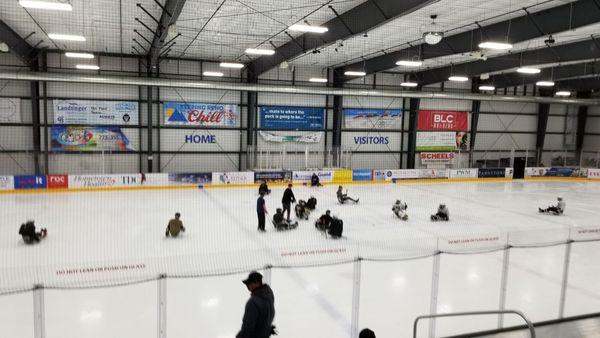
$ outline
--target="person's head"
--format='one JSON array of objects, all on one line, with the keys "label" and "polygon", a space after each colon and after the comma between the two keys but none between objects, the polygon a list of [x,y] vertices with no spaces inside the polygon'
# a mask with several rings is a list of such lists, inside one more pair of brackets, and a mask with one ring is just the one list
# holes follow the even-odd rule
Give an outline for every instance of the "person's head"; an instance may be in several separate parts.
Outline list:
[{"label": "person's head", "polygon": [[562,201],[564,199],[560,196],[558,196],[557,199],[558,201]]},{"label": "person's head", "polygon": [[440,204],[439,207],[441,209],[445,208],[445,204]]},{"label": "person's head", "polygon": [[292,183],[288,184],[288,188],[292,188],[292,184],[290,184]]},{"label": "person's head", "polygon": [[177,212],[175,214],[175,218],[178,219],[179,219],[181,215],[179,214],[181,213]]},{"label": "person's head", "polygon": [[342,190],[342,186],[340,185],[338,188],[338,190]]},{"label": "person's head", "polygon": [[249,291],[251,292],[258,288],[258,287],[262,286],[262,278],[263,276],[259,273],[255,271],[252,271],[246,279],[242,281],[246,286]]},{"label": "person's head", "polygon": [[326,215],[328,215],[329,216],[331,212],[330,210],[326,210]]},{"label": "person's head", "polygon": [[260,191],[259,193],[260,197],[264,197],[265,193],[264,191]]},{"label": "person's head", "polygon": [[400,200],[396,200],[396,204],[401,204],[401,201]]},{"label": "person's head", "polygon": [[277,208],[276,211],[276,213],[282,213],[282,209],[281,208]]},{"label": "person's head", "polygon": [[367,328],[364,328],[359,334],[359,338],[376,338],[375,333],[371,330]]}]

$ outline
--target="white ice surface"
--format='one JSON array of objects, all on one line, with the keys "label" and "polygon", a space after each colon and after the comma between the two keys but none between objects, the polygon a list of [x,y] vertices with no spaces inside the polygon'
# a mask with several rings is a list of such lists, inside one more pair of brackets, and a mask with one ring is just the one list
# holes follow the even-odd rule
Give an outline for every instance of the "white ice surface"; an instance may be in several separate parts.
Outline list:
[{"label": "white ice surface", "polygon": [[[276,295],[277,319],[281,337],[347,337],[350,330],[354,265],[351,260],[356,256],[374,259],[428,257],[401,261],[363,261],[361,266],[359,327],[370,326],[382,337],[410,337],[413,317],[430,312],[432,257],[428,256],[436,250],[461,252],[473,247],[450,246],[447,239],[493,237],[501,238],[489,248],[509,243],[528,245],[564,242],[572,228],[598,226],[600,185],[593,182],[513,182],[497,183],[348,185],[349,194],[360,198],[360,204],[338,205],[334,186],[315,189],[295,186],[296,198],[318,197],[318,210],[292,232],[276,232],[269,226],[266,235],[256,232],[255,188],[0,195],[0,291],[30,289],[35,283],[62,289],[45,291],[47,337],[113,337],[142,338],[156,333],[156,281],[126,286],[66,291],[62,288],[124,283],[154,279],[159,273],[196,278],[167,278],[167,337],[233,337],[238,329],[247,292],[239,281],[247,271],[268,265],[297,267],[271,269],[271,282]],[[535,320],[557,319],[565,244],[548,248],[511,248],[506,307],[524,310]],[[440,256],[440,279],[437,311],[444,312],[498,309],[503,251],[475,254],[444,254]],[[600,288],[595,277],[585,271],[600,271],[600,246],[597,242],[573,243],[565,315],[572,315],[600,311]],[[0,337],[32,337],[32,292],[0,297]],[[496,327],[497,316],[472,320],[437,320],[437,336]],[[313,220],[327,209],[344,220],[344,239],[335,242],[322,236],[313,226]],[[19,224],[29,218],[49,230],[48,238],[33,247],[22,244],[17,233]],[[163,237],[166,223],[175,211],[181,212],[187,232],[177,239]],[[537,207],[552,204],[558,194],[567,201],[567,214],[557,217],[537,214]],[[452,221],[434,224],[428,219],[441,201],[449,206]],[[409,220],[405,222],[392,218],[391,205],[398,198],[408,203]],[[63,273],[84,268],[112,267],[137,264],[138,269],[128,270]],[[268,209],[273,212],[279,203],[284,188],[276,188],[266,199]],[[335,262],[351,262],[339,265],[311,266]],[[517,324],[518,320],[506,317],[505,324]],[[425,335],[428,325],[424,321],[419,330]],[[227,273],[207,278],[199,275]]]}]

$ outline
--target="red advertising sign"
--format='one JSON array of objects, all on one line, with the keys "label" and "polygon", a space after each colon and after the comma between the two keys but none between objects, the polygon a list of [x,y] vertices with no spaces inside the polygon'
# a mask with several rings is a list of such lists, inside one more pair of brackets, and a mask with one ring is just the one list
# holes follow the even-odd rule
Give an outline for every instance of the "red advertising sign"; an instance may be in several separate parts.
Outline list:
[{"label": "red advertising sign", "polygon": [[418,130],[458,131],[464,131],[468,130],[468,112],[448,111],[420,110],[418,113]]},{"label": "red advertising sign", "polygon": [[68,176],[66,175],[48,175],[48,189],[64,188],[68,188]]},{"label": "red advertising sign", "polygon": [[423,164],[447,164],[452,163],[455,157],[455,152],[420,152],[420,158]]}]

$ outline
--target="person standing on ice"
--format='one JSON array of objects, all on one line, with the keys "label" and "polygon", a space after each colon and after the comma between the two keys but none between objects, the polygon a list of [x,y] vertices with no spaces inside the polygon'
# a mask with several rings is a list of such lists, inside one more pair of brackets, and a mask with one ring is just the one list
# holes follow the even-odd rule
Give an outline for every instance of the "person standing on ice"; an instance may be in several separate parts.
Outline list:
[{"label": "person standing on ice", "polygon": [[243,282],[251,293],[251,297],[246,304],[241,329],[235,338],[267,338],[274,334],[276,335],[275,327],[272,323],[275,315],[274,300],[274,295],[272,290],[269,285],[262,283],[262,275],[254,270]]},{"label": "person standing on ice", "polygon": [[290,183],[284,192],[284,194],[282,200],[283,210],[284,214],[287,210],[287,220],[290,221],[291,204],[296,202],[296,200],[293,192],[291,188],[292,188],[292,184]]},{"label": "person standing on ice", "polygon": [[538,208],[540,213],[551,213],[554,215],[559,215],[563,214],[566,206],[566,204],[563,199],[560,195],[557,199],[558,202],[556,206],[551,206],[545,209],[539,208]]},{"label": "person standing on ice", "polygon": [[398,199],[394,205],[393,204],[392,210],[395,215],[396,216],[402,220],[407,220],[408,216],[406,212],[407,208],[407,204],[402,202]]},{"label": "person standing on ice", "polygon": [[441,221],[439,220],[445,221],[449,221],[449,211],[446,205],[444,204],[440,204],[438,208],[437,212],[435,215],[431,215],[431,220],[434,221]]},{"label": "person standing on ice", "polygon": [[263,232],[265,232],[265,214],[268,214],[264,198],[264,192],[260,192],[259,194],[259,198],[257,200],[257,207],[256,205],[258,220],[258,231]]},{"label": "person standing on ice", "polygon": [[348,200],[355,202],[353,203],[358,203],[359,201],[359,199],[354,199],[348,196],[346,190],[346,194],[344,194],[342,190],[344,188],[340,185],[337,191],[337,198],[340,203],[343,204]]},{"label": "person standing on ice", "polygon": [[186,229],[183,225],[182,221],[180,219],[181,214],[178,211],[175,215],[175,218],[170,220],[167,226],[165,234],[166,237],[169,237],[169,234],[172,237],[178,237],[178,236],[181,231],[185,232]]}]

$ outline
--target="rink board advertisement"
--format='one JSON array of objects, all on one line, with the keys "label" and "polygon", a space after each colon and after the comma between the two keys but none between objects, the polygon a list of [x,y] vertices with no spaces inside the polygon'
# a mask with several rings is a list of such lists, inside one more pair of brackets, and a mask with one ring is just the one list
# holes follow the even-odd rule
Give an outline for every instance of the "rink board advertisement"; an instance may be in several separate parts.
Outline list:
[{"label": "rink board advertisement", "polygon": [[385,176],[385,180],[387,181],[391,181],[407,179],[418,179],[420,174],[420,170],[418,169],[399,169],[397,170],[387,170]]},{"label": "rink board advertisement", "polygon": [[342,183],[351,182],[353,177],[353,173],[352,170],[336,170],[334,171],[333,182],[336,183]]},{"label": "rink board advertisement", "polygon": [[455,152],[423,152],[419,154],[422,164],[426,165],[429,164],[453,164],[455,157]]},{"label": "rink board advertisement", "polygon": [[262,183],[263,181],[272,182],[292,182],[292,171],[258,171],[254,173],[254,177],[255,183]]},{"label": "rink board advertisement", "polygon": [[551,168],[547,167],[526,167],[525,170],[525,177],[541,177],[545,176],[545,173]]},{"label": "rink board advertisement", "polygon": [[261,127],[266,129],[283,130],[295,130],[299,129],[314,130],[319,130],[324,128],[324,108],[308,107],[269,106],[263,106],[258,108],[260,109],[260,115]]},{"label": "rink board advertisement", "polygon": [[48,189],[65,189],[69,187],[68,182],[68,175],[48,175],[47,178],[47,183]]},{"label": "rink board advertisement", "polygon": [[450,169],[449,172],[449,178],[478,178],[478,169],[476,168],[466,168],[464,169]]},{"label": "rink board advertisement", "polygon": [[292,180],[295,182],[310,182],[313,173],[316,173],[319,178],[320,182],[320,183],[331,182],[333,181],[333,175],[334,175],[333,171],[294,171],[293,173]]},{"label": "rink board advertisement", "polygon": [[419,178],[428,179],[447,179],[449,175],[449,173],[447,169],[419,169]]},{"label": "rink board advertisement", "polygon": [[236,105],[212,103],[186,102],[178,102],[166,101],[162,103],[163,115],[163,120],[165,125],[198,125],[216,127],[234,127],[239,124],[240,108]]},{"label": "rink board advertisement", "polygon": [[344,109],[343,112],[345,123],[345,128],[352,129],[402,129],[402,110],[390,109]]},{"label": "rink board advertisement", "polygon": [[369,169],[359,169],[357,170],[353,170],[352,173],[352,181],[357,181],[355,182],[363,181],[361,182],[368,181],[372,181],[373,179],[373,171]]},{"label": "rink board advertisement", "polygon": [[212,173],[171,173],[167,175],[169,184],[212,184]]},{"label": "rink board advertisement", "polygon": [[47,181],[46,176],[26,175],[18,175],[14,177],[14,189],[47,189]]},{"label": "rink board advertisement", "polygon": [[138,126],[138,110],[139,112],[138,102],[130,101],[106,101],[84,100],[53,100],[54,116],[54,123],[69,125],[73,124],[80,125],[127,125]]},{"label": "rink board advertisement", "polygon": [[112,174],[110,175],[68,175],[68,184],[69,188],[99,188],[122,187],[142,186],[142,175],[140,174],[121,175],[117,174]]},{"label": "rink board advertisement", "polygon": [[593,179],[600,179],[600,169],[595,169],[591,168],[587,170],[587,177]]},{"label": "rink board advertisement", "polygon": [[464,131],[468,130],[468,112],[456,111],[419,110],[418,113],[418,130],[429,131]]},{"label": "rink board advertisement", "polygon": [[502,178],[506,177],[506,169],[504,168],[479,168],[478,171],[478,177],[481,178]]},{"label": "rink board advertisement", "polygon": [[111,127],[93,126],[89,127],[79,126],[55,126],[51,128],[51,150],[56,151],[135,151],[127,137],[119,127]]},{"label": "rink board advertisement", "polygon": [[15,188],[14,185],[14,180],[13,176],[0,176],[0,190],[12,190]]},{"label": "rink board advertisement", "polygon": [[0,123],[22,123],[20,112],[21,108],[20,107],[20,98],[0,98]]},{"label": "rink board advertisement", "polygon": [[387,170],[373,170],[373,180],[376,181],[384,181],[386,180],[386,176]]},{"label": "rink board advertisement", "polygon": [[545,172],[544,176],[557,177],[579,177],[579,168],[571,168],[555,167],[551,167]]},{"label": "rink board advertisement", "polygon": [[254,172],[213,172],[212,175],[212,184],[254,184]]}]

